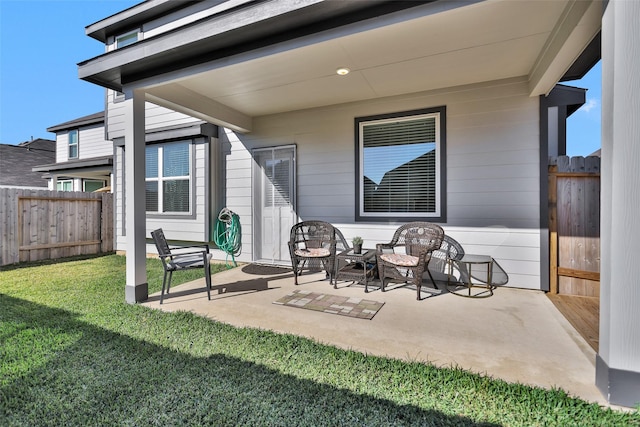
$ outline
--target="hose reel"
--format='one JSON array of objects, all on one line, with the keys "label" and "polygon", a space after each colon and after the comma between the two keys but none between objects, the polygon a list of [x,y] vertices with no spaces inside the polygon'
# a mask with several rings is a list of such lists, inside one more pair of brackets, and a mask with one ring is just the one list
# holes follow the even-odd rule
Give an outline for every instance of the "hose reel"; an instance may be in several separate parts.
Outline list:
[{"label": "hose reel", "polygon": [[[225,207],[220,212],[216,221],[214,239],[216,245],[227,254],[225,261],[228,268],[238,266],[234,257],[241,253],[241,230],[239,217],[237,214]],[[229,265],[229,256],[231,256],[233,266]]]}]

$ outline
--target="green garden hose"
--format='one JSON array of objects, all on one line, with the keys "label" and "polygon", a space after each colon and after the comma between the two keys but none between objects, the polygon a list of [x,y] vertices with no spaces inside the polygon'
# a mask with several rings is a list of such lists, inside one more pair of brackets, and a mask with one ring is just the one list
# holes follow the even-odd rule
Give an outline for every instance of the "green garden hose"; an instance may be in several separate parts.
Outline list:
[{"label": "green garden hose", "polygon": [[235,256],[239,254],[241,250],[241,227],[238,215],[226,208],[223,208],[220,212],[217,219],[215,229],[214,241],[220,250],[222,250],[227,254],[226,261],[227,267],[231,268],[228,260],[230,255],[233,262],[233,267],[238,266],[235,260]]}]

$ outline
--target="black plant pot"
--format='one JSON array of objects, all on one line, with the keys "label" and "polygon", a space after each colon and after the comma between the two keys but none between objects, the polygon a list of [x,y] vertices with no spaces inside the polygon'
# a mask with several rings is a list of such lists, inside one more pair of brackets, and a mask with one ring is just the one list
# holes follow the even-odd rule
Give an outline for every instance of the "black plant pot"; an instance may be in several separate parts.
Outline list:
[{"label": "black plant pot", "polygon": [[354,244],[353,250],[355,254],[361,254],[362,250],[362,244]]}]

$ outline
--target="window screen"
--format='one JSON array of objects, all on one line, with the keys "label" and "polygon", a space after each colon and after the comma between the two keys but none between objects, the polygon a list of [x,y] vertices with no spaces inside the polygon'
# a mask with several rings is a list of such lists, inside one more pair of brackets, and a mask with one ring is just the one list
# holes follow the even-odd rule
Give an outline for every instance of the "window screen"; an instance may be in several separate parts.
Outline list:
[{"label": "window screen", "polygon": [[191,144],[188,140],[163,144],[154,145],[146,147],[146,210],[150,213],[189,213],[191,209],[191,188],[192,184],[191,155]]},{"label": "window screen", "polygon": [[356,119],[359,126],[359,174],[358,178],[359,186],[359,216],[375,218],[387,217],[391,218],[404,217],[439,217],[441,205],[440,196],[442,142],[441,137],[441,116],[444,112],[389,117],[387,118]]}]

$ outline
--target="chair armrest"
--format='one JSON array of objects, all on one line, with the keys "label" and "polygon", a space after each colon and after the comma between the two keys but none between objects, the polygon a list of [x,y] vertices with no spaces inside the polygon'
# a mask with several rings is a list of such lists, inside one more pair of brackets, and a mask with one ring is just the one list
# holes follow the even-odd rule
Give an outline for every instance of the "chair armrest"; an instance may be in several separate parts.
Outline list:
[{"label": "chair armrest", "polygon": [[379,243],[377,244],[376,245],[376,251],[377,253],[381,253],[385,252],[385,248],[389,253],[393,253],[394,251],[394,245],[393,245],[390,243]]},{"label": "chair armrest", "polygon": [[204,250],[185,252],[175,253],[168,255],[164,256],[172,259],[184,256],[191,255],[204,254],[208,254],[209,252],[203,249]]},{"label": "chair armrest", "polygon": [[[207,252],[205,253],[209,253],[210,249],[210,248],[209,244],[200,244],[202,245],[198,245],[178,246],[171,246],[172,251],[173,250],[189,250],[197,248],[201,248]],[[177,253],[182,255],[182,252]]]}]

